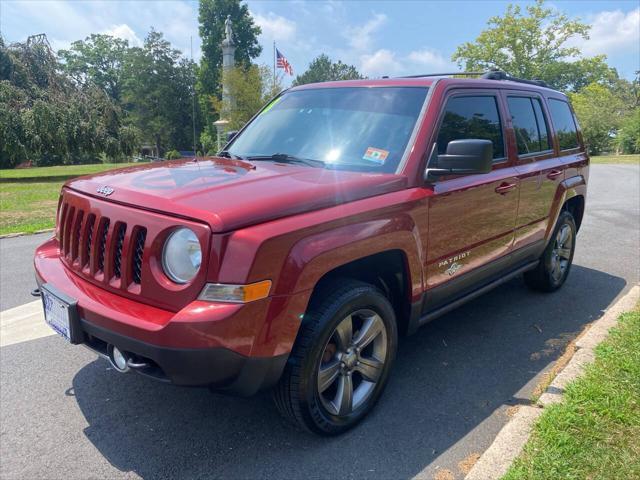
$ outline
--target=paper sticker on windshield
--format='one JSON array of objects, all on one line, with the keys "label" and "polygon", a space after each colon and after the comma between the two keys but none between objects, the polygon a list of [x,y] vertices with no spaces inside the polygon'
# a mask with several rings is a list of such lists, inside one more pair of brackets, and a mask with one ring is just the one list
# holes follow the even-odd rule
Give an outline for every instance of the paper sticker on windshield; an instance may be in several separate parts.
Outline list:
[{"label": "paper sticker on windshield", "polygon": [[368,147],[365,153],[362,158],[366,160],[374,162],[380,165],[384,164],[389,154],[389,152],[385,150],[371,147]]}]

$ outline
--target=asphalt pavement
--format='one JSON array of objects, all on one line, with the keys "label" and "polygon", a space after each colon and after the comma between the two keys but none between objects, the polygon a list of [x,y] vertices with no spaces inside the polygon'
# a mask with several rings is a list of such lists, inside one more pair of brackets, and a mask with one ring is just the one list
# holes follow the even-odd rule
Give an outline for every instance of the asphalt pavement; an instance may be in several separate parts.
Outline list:
[{"label": "asphalt pavement", "polygon": [[51,237],[53,233],[44,233],[40,234],[6,238],[0,239],[0,312],[35,300],[29,293],[36,287],[34,276],[33,259],[35,249]]},{"label": "asphalt pavement", "polygon": [[[84,348],[71,346],[55,335],[0,348],[0,477],[4,479],[63,478],[320,478],[429,478],[463,478],[460,462],[485,450],[508,419],[509,406],[527,404],[536,385],[570,341],[617,298],[640,280],[640,168],[627,165],[594,165],[591,170],[586,216],[579,234],[573,268],[565,286],[553,295],[530,292],[518,278],[422,328],[417,334],[402,340],[391,381],[375,411],[357,428],[338,438],[319,438],[293,429],[280,419],[267,393],[246,399],[213,394],[203,389],[187,389],[160,384],[136,375],[121,375]],[[0,239],[2,282],[2,309],[32,299],[27,294],[32,285],[31,251],[41,238]]]}]

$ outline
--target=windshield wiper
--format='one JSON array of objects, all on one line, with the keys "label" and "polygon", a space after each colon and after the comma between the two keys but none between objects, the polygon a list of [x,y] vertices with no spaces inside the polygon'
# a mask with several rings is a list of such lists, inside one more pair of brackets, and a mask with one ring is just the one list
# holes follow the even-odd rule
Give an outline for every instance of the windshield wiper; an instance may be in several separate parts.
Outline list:
[{"label": "windshield wiper", "polygon": [[313,159],[303,158],[288,154],[284,153],[277,153],[270,155],[260,155],[248,156],[247,159],[250,160],[260,161],[263,160],[270,160],[283,163],[298,163],[321,168],[325,166],[325,162],[319,160]]},{"label": "windshield wiper", "polygon": [[235,154],[234,154],[226,150],[225,150],[218,152],[217,155],[219,157],[234,159],[239,160],[247,160],[243,157],[239,155]]}]

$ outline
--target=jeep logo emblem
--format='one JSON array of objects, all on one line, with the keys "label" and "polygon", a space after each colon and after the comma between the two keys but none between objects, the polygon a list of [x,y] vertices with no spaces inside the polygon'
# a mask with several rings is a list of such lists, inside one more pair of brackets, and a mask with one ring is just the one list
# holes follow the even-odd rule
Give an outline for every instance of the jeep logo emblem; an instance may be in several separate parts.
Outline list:
[{"label": "jeep logo emblem", "polygon": [[114,189],[110,187],[105,185],[97,189],[97,193],[107,196],[111,195],[114,191]]}]

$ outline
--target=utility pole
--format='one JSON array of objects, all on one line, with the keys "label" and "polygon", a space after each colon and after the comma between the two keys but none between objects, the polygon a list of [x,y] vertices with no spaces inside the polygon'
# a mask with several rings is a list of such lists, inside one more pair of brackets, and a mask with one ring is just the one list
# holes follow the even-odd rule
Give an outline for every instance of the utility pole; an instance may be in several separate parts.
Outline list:
[{"label": "utility pole", "polygon": [[193,54],[193,38],[191,35],[190,40],[190,45],[192,66],[192,70],[194,74],[194,82],[192,86],[192,116],[193,138],[193,146],[194,156],[197,160],[196,122],[195,114],[196,112],[196,89],[195,66]]}]

